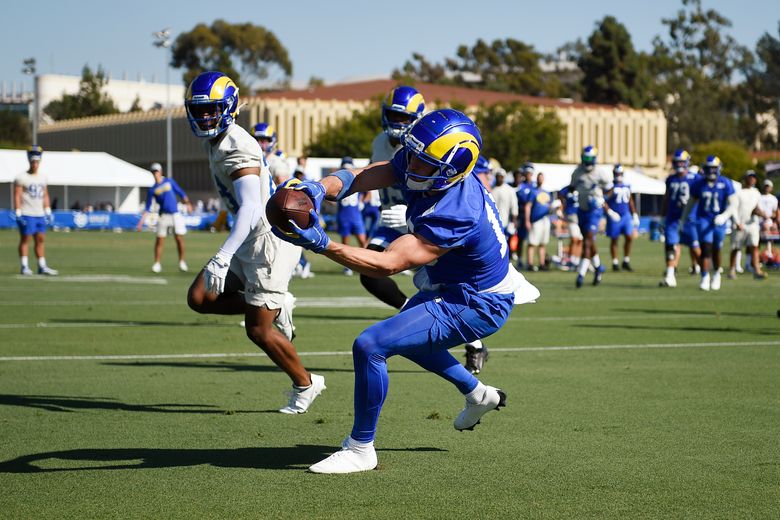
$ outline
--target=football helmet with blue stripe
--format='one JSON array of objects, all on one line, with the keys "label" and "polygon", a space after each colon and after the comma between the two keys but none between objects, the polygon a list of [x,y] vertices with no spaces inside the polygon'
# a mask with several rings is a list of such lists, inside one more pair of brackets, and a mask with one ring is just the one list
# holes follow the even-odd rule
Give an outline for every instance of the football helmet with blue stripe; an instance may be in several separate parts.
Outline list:
[{"label": "football helmet with blue stripe", "polygon": [[188,120],[194,134],[199,137],[211,138],[220,134],[233,124],[238,113],[238,87],[230,78],[221,72],[213,71],[208,71],[200,74],[190,84],[186,92],[184,102]]},{"label": "football helmet with blue stripe", "polygon": [[425,109],[424,98],[415,88],[408,86],[400,86],[392,89],[383,102],[382,107],[382,126],[386,134],[390,137],[396,139],[400,139],[404,132],[408,130],[411,125],[421,117]]}]

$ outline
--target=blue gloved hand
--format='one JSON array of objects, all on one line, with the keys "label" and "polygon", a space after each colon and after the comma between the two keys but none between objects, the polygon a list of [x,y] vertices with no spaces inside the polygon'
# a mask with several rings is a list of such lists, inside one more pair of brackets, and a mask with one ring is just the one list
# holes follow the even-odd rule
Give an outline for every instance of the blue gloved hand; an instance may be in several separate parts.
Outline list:
[{"label": "blue gloved hand", "polygon": [[325,196],[325,189],[323,185],[315,181],[301,181],[295,178],[291,178],[279,185],[279,189],[292,189],[302,191],[310,197],[314,205],[314,209],[318,214],[320,211],[322,202]]},{"label": "blue gloved hand", "polygon": [[289,221],[290,227],[293,231],[292,233],[287,233],[272,225],[272,232],[281,239],[317,253],[321,253],[327,249],[330,240],[320,224],[318,214],[313,210],[310,212],[312,225],[308,228],[302,229],[292,220]]}]

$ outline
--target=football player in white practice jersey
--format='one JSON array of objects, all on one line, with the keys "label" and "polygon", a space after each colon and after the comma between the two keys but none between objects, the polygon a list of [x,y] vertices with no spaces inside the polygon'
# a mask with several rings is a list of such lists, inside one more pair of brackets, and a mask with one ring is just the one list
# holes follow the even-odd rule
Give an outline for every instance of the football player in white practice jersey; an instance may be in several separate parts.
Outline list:
[{"label": "football player in white practice jersey", "polygon": [[286,161],[286,156],[281,150],[277,150],[278,138],[276,131],[272,126],[265,122],[259,122],[253,128],[253,134],[264,154],[265,159],[274,181],[277,185],[291,177],[290,168]]},{"label": "football player in white practice jersey", "polygon": [[185,96],[185,107],[193,133],[204,140],[213,179],[224,206],[234,215],[235,221],[230,233],[222,246],[195,279],[188,292],[188,305],[197,312],[211,314],[244,314],[246,335],[267,354],[271,360],[289,376],[293,384],[288,404],[279,411],[290,414],[305,413],[315,398],[325,389],[324,377],[309,373],[303,366],[291,341],[294,335],[292,309],[295,299],[287,290],[293,269],[300,257],[301,249],[275,237],[265,216],[265,204],[276,189],[262,151],[256,140],[234,121],[238,111],[238,88],[232,80],[221,72],[202,72],[190,85]]}]

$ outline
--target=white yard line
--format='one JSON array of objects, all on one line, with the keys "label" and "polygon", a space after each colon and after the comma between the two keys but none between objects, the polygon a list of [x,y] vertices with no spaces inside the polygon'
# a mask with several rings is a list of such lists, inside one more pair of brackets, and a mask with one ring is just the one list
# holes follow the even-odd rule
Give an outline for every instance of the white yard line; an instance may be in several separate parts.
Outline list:
[{"label": "white yard line", "polygon": [[97,275],[65,275],[52,277],[50,276],[31,276],[15,275],[14,278],[20,280],[43,281],[47,282],[84,283],[113,283],[136,284],[167,285],[168,281],[164,278],[146,277],[123,275]]},{"label": "white yard line", "polygon": [[[780,346],[780,341],[769,341],[678,343],[617,344],[605,345],[566,345],[554,346],[491,348],[491,352],[530,352],[563,351],[614,350],[708,348],[768,346]],[[82,361],[105,360],[137,360],[160,359],[200,359],[265,357],[265,353],[251,352],[244,353],[215,353],[151,354],[62,356],[10,356],[0,357],[0,361]],[[319,357],[326,356],[351,356],[352,352],[348,350],[342,351],[302,352],[297,353],[301,356]]]}]

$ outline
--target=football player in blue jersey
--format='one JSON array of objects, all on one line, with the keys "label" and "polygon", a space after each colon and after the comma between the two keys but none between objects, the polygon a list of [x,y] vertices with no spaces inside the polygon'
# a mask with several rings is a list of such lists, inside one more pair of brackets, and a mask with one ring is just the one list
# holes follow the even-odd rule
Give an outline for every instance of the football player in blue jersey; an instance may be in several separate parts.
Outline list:
[{"label": "football player in blue jersey", "polygon": [[[542,188],[544,181],[544,174],[540,171],[536,177],[536,183],[532,188],[523,211],[524,224],[528,234],[527,261],[527,270],[532,271],[547,270],[546,255],[546,247],[550,239],[550,222],[549,215],[551,210],[552,198],[551,193]],[[538,249],[539,266],[533,265],[534,254]]]},{"label": "football player in blue jersey", "polygon": [[516,190],[519,212],[518,220],[520,225],[517,226],[517,270],[523,269],[523,245],[528,236],[528,230],[524,224],[524,209],[526,205],[531,199],[531,194],[533,187],[532,180],[536,174],[535,167],[532,162],[526,162],[516,171],[515,180]]},{"label": "football player in blue jersey", "polygon": [[590,145],[584,148],[581,155],[581,162],[574,171],[570,183],[570,188],[578,193],[579,208],[578,213],[578,222],[584,237],[584,247],[583,255],[577,270],[576,288],[582,287],[585,275],[592,263],[595,273],[593,286],[600,284],[605,268],[601,263],[596,244],[595,238],[598,232],[601,219],[605,211],[609,219],[616,221],[620,220],[619,214],[609,208],[604,196],[609,196],[612,180],[607,172],[596,168],[598,151],[594,146]]},{"label": "football player in blue jersey", "polygon": [[[349,243],[349,238],[351,235],[355,237],[360,247],[366,247],[367,243],[365,227],[361,212],[360,203],[360,193],[354,193],[338,201],[337,220],[338,233],[341,238],[341,243],[345,245]],[[340,169],[354,169],[353,159],[347,156],[342,158]],[[353,271],[346,266],[343,271],[346,276],[353,276]]]},{"label": "football player in blue jersey", "polygon": [[564,214],[567,224],[567,228],[569,236],[568,261],[566,268],[575,268],[579,265],[583,244],[583,236],[578,223],[578,214],[579,208],[578,193],[569,186],[566,186],[558,191],[558,197],[562,204]]},{"label": "football player in blue jersey", "polygon": [[[624,183],[624,167],[620,164],[615,164],[613,171],[613,183],[611,193],[607,199],[608,206],[620,216],[620,220],[607,219],[606,234],[611,240],[610,248],[612,259],[613,271],[619,271],[621,267],[627,271],[633,271],[630,262],[630,257],[634,230],[639,228],[639,216],[635,207],[630,185]],[[618,259],[618,241],[621,234],[624,238],[624,256],[621,264]]]},{"label": "football player in blue jersey", "polygon": [[689,217],[684,222],[681,217],[691,197],[692,188],[697,178],[696,174],[690,171],[690,155],[685,149],[679,149],[674,152],[672,159],[673,172],[667,177],[665,194],[663,199],[661,212],[664,217],[666,271],[664,279],[659,285],[667,287],[677,287],[675,274],[681,255],[680,242],[687,241],[692,251],[699,246],[696,238],[695,221],[695,211],[689,212]]},{"label": "football player in blue jersey", "polygon": [[720,158],[712,155],[707,157],[706,161],[703,167],[703,176],[695,181],[691,189],[691,196],[682,215],[683,222],[692,210],[694,203],[699,202],[696,209],[698,235],[701,245],[701,276],[700,289],[706,291],[718,291],[721,286],[721,250],[725,236],[726,224],[737,207],[738,201],[732,181],[721,175],[722,164]]},{"label": "football player in blue jersey", "polygon": [[185,260],[183,236],[187,233],[183,215],[178,211],[177,196],[187,207],[190,213],[192,209],[192,205],[186,194],[174,180],[163,175],[162,166],[158,163],[154,163],[149,167],[155,181],[154,185],[150,187],[147,193],[145,208],[136,227],[140,231],[154,200],[159,205],[156,238],[154,249],[154,263],[152,267],[153,272],[158,273],[162,272],[161,257],[164,243],[168,228],[173,227],[178,254],[180,271],[187,272],[188,268]]},{"label": "football player in blue jersey", "polygon": [[324,197],[340,199],[352,193],[391,186],[399,189],[407,206],[409,232],[396,239],[382,252],[332,243],[317,222],[307,229],[294,228],[289,236],[274,227],[275,234],[366,275],[386,276],[414,267],[421,267],[415,275],[415,284],[419,290],[398,314],[367,328],[353,343],[353,360],[355,367],[355,413],[352,431],[342,444],[342,450],[311,467],[310,471],[318,473],[349,473],[374,469],[377,463],[374,441],[380,411],[388,390],[387,357],[402,355],[453,384],[465,397],[465,406],[453,423],[457,430],[472,429],[487,412],[505,405],[506,397],[504,391],[483,384],[449,353],[448,348],[495,333],[505,323],[514,304],[535,299],[540,293],[510,266],[508,245],[500,225],[498,211],[488,192],[471,173],[481,148],[481,136],[475,124],[463,113],[450,109],[432,111],[416,122],[403,137],[403,146],[389,162],[376,163],[355,171],[343,170],[323,179],[322,183],[303,183],[292,187],[308,193],[318,210]]}]

